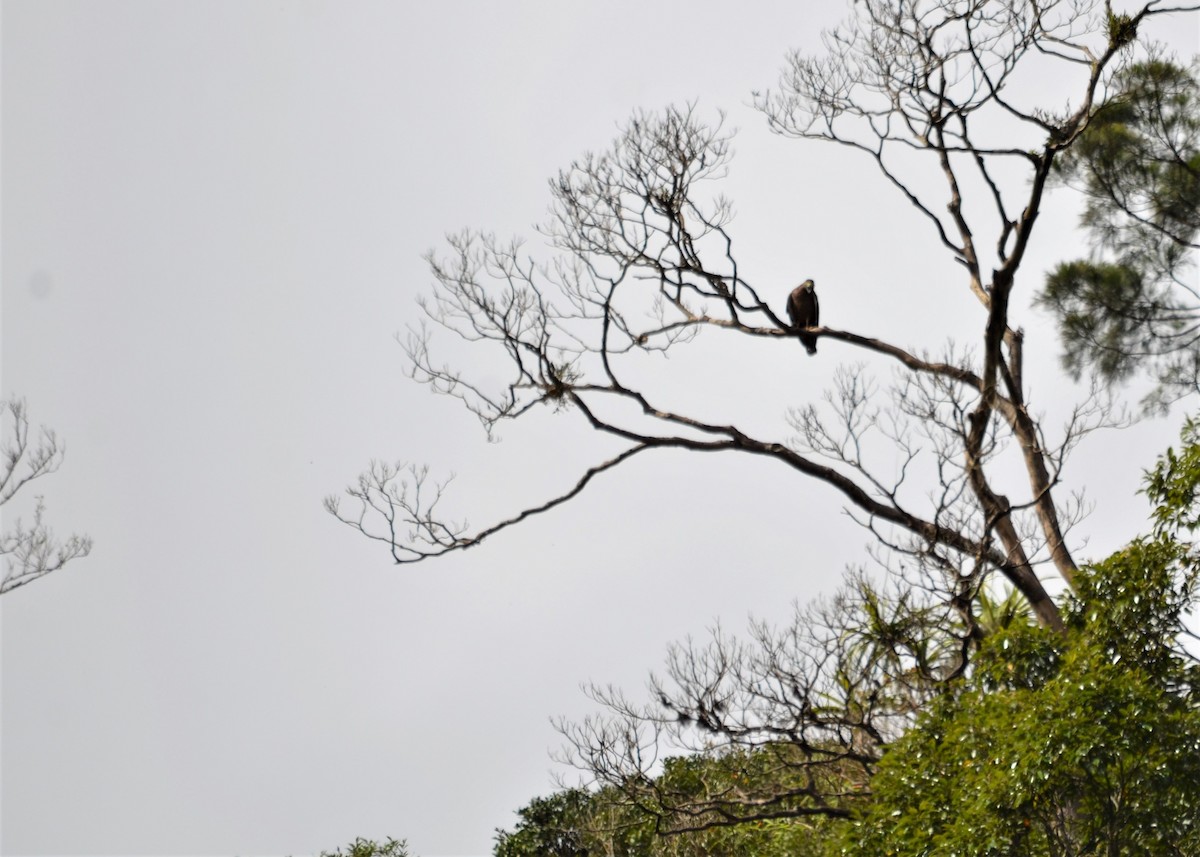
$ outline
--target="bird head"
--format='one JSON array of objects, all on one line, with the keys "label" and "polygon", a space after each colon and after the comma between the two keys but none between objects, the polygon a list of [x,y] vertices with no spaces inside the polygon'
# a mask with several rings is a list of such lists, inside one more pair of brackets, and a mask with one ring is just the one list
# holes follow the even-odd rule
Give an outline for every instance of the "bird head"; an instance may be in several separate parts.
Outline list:
[{"label": "bird head", "polygon": [[815,282],[811,279],[806,279],[801,285],[801,287],[809,291],[815,291]]}]

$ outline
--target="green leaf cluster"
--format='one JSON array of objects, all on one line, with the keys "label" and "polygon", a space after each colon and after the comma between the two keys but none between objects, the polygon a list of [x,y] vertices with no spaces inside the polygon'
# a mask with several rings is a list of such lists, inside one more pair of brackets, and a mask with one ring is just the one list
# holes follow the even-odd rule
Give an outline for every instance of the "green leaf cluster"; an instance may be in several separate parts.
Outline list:
[{"label": "green leaf cluster", "polygon": [[1077,375],[1092,369],[1107,379],[1122,379],[1147,368],[1161,381],[1160,397],[1169,389],[1194,388],[1200,372],[1195,332],[1200,310],[1194,294],[1181,286],[1180,272],[1191,263],[1200,226],[1200,87],[1192,70],[1168,60],[1154,57],[1128,66],[1115,76],[1111,93],[1056,163],[1058,177],[1082,191],[1086,202],[1081,224],[1088,230],[1093,252],[1089,258],[1065,261],[1050,272],[1037,301],[1058,316],[1065,366]]},{"label": "green leaf cluster", "polygon": [[[717,814],[696,820],[696,829],[673,829],[659,807],[634,804],[615,788],[595,790],[568,789],[535,799],[517,812],[518,822],[511,831],[497,830],[494,857],[703,857],[754,855],[761,857],[833,857],[837,852],[835,825],[825,818],[760,818],[735,824]],[[669,758],[656,784],[664,792],[682,801],[690,789],[697,796],[711,797],[712,789],[723,782],[730,796],[741,787],[769,776],[768,764],[758,758],[762,751]]]},{"label": "green leaf cluster", "polygon": [[344,849],[339,849],[332,851],[323,851],[318,857],[411,857],[406,841],[392,838],[378,842],[361,837],[358,837]]},{"label": "green leaf cluster", "polygon": [[1200,666],[1184,646],[1187,619],[1196,606],[1195,582],[1200,566],[1186,536],[1197,524],[1196,488],[1200,483],[1200,438],[1190,422],[1181,453],[1169,452],[1148,476],[1146,492],[1156,504],[1157,532],[1082,570],[1066,606],[1068,629],[1064,636],[1030,624],[1013,623],[987,637],[960,687],[935,701],[904,736],[887,750],[871,783],[872,801],[846,832],[845,853],[905,855],[1171,855],[1200,853]]},{"label": "green leaf cluster", "polygon": [[[654,782],[637,789],[571,790],[536,799],[520,812],[516,830],[497,834],[496,857],[550,857],[704,855],[949,855],[1046,855],[1050,857],[1151,857],[1200,854],[1200,663],[1187,648],[1189,618],[1195,615],[1200,560],[1189,538],[1200,524],[1200,421],[1186,424],[1179,449],[1170,449],[1147,475],[1144,492],[1154,505],[1154,531],[1103,560],[1079,570],[1073,591],[1063,598],[1065,633],[1038,626],[1019,597],[993,598],[985,590],[976,596],[977,645],[968,667],[927,700],[908,730],[887,746],[871,777],[823,767],[818,792],[836,795],[838,812],[822,816],[813,800],[813,770],[800,764],[802,748],[785,742],[668,759]],[[899,626],[868,610],[874,630],[890,641]],[[919,636],[919,629],[905,625],[903,639]]]}]

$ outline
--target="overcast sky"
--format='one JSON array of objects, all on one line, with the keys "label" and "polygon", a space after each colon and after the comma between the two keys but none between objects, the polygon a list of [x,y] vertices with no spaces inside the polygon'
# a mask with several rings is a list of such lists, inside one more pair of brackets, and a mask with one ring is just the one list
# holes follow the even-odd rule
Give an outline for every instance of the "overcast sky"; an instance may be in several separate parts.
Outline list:
[{"label": "overcast sky", "polygon": [[[361,837],[406,837],[417,855],[481,855],[529,798],[552,791],[553,716],[590,712],[578,684],[610,681],[637,692],[669,643],[719,622],[740,631],[750,615],[784,620],[792,602],[833,590],[845,566],[865,561],[864,540],[832,492],[751,459],[672,454],[640,461],[595,483],[580,500],[460,555],[404,569],[320,508],[374,458],[428,462],[437,474],[457,473],[452,511],[479,524],[560,490],[609,449],[571,414],[542,413],[490,445],[469,413],[408,380],[396,334],[420,318],[414,300],[431,286],[421,254],[464,226],[529,236],[547,208],[546,178],[585,152],[606,146],[630,111],[692,100],[740,129],[727,193],[735,201],[739,263],[778,300],[802,278],[816,279],[828,323],[922,347],[939,347],[957,324],[979,322],[979,310],[922,222],[851,152],[771,137],[749,103],[751,90],[772,86],[788,48],[818,49],[818,31],[842,16],[841,2],[631,2],[58,2],[35,0],[2,4],[2,393],[26,396],[33,420],[54,427],[69,446],[64,468],[38,485],[57,529],[93,535],[94,555],[2,599],[1,851],[5,854],[311,854]],[[816,397],[851,350],[826,341],[812,360],[788,340],[722,356],[673,390],[681,399],[780,433],[785,410]],[[1083,555],[1102,555],[1146,527],[1139,473],[1176,434],[1177,417],[1090,440],[1068,476],[1096,502]],[[1060,376],[1046,320],[1021,305],[1035,405],[1055,413],[1084,392]],[[1046,267],[1070,244],[1075,203],[1063,192],[1051,197],[1028,268]],[[1169,33],[1189,56],[1200,38],[1191,21]]]}]

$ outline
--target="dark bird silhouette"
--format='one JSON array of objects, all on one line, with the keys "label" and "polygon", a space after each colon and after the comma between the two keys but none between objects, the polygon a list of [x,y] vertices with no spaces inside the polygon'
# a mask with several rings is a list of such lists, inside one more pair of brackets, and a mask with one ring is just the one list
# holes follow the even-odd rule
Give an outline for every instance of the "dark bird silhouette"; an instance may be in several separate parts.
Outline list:
[{"label": "dark bird silhouette", "polygon": [[818,326],[819,320],[819,306],[814,281],[809,278],[792,291],[789,297],[787,306],[788,314],[794,328],[798,328],[798,337],[810,355],[817,352],[817,337],[811,334],[805,333],[804,329]]}]

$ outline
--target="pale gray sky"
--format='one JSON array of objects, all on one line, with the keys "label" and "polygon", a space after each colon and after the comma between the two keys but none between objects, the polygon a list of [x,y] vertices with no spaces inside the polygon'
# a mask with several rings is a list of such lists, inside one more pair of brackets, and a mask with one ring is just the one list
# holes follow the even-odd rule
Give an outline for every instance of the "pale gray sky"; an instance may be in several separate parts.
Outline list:
[{"label": "pale gray sky", "polygon": [[[749,459],[662,455],[601,478],[579,501],[459,556],[403,569],[320,509],[374,457],[428,462],[438,473],[456,472],[454,511],[478,524],[560,489],[608,449],[570,414],[542,414],[489,445],[470,414],[407,380],[394,334],[419,318],[414,300],[431,282],[419,255],[465,225],[531,237],[547,206],[546,178],[584,152],[606,146],[630,111],[692,100],[741,129],[727,193],[734,198],[740,263],[758,284],[778,282],[778,301],[801,278],[817,279],[825,320],[918,346],[938,347],[956,320],[979,314],[922,222],[850,152],[772,137],[748,105],[751,90],[772,86],[788,48],[817,49],[819,30],[842,16],[841,2],[631,2],[70,2],[5,0],[2,7],[2,393],[27,396],[34,420],[55,427],[69,447],[63,470],[41,483],[55,527],[93,535],[94,555],[3,599],[0,848],[4,854],[307,854],[363,837],[404,836],[425,857],[490,853],[493,828],[511,826],[516,808],[551,789],[552,715],[588,713],[580,681],[612,681],[636,692],[671,642],[717,622],[740,630],[749,615],[785,618],[792,602],[834,588],[845,564],[862,562],[864,541],[831,492]],[[837,364],[857,357],[832,343],[809,361],[791,341],[728,352],[701,349],[677,395],[775,431],[786,408],[817,396]],[[1174,435],[1176,421],[1158,421],[1091,442],[1070,474],[1098,503],[1085,528],[1099,554],[1145,526],[1138,474]],[[1054,414],[1081,391],[1059,376],[1045,320],[1023,309],[1035,399]],[[1070,235],[1074,205],[1065,194],[1047,209],[1031,268],[1054,261]],[[1195,52],[1197,32],[1173,33],[1182,50]],[[805,563],[794,558],[798,538],[814,546]]]}]

